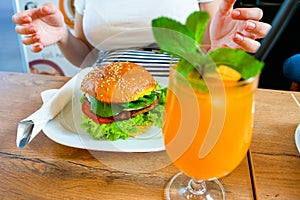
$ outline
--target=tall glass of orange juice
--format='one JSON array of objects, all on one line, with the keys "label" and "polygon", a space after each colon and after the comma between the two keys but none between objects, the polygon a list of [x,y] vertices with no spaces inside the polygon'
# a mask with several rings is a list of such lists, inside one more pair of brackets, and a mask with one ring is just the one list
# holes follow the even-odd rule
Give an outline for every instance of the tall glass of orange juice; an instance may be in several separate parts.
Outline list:
[{"label": "tall glass of orange juice", "polygon": [[166,149],[168,155],[174,164],[181,172],[175,175],[168,184],[166,191],[166,199],[225,199],[225,193],[221,183],[216,179],[225,176],[234,170],[244,158],[251,142],[253,124],[254,104],[255,93],[259,78],[259,74],[246,80],[236,80],[230,71],[230,67],[223,65],[217,67],[223,71],[212,76],[208,75],[204,80],[199,78],[199,74],[191,71],[188,76],[184,76],[171,66],[170,72],[169,83],[165,108],[166,110],[166,118],[163,128],[163,132]]}]

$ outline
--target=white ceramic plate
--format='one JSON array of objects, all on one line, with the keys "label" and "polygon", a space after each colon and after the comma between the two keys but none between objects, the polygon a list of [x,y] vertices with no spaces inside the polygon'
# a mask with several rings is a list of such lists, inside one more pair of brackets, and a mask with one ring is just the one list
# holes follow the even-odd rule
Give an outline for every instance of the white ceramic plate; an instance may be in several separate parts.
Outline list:
[{"label": "white ceramic plate", "polygon": [[[134,138],[129,138],[126,140],[108,141],[104,141],[96,140],[92,138],[80,128],[80,124],[82,113],[79,99],[81,94],[73,94],[73,100],[51,121],[47,125],[42,131],[52,140],[58,143],[66,146],[84,149],[101,151],[122,152],[147,152],[160,151],[165,149],[163,141],[161,129],[156,127],[152,127],[144,133]],[[162,86],[166,87],[168,83],[168,78],[156,77],[155,78]]]},{"label": "white ceramic plate", "polygon": [[295,135],[295,141],[297,148],[300,154],[300,124],[299,124],[296,130]]}]

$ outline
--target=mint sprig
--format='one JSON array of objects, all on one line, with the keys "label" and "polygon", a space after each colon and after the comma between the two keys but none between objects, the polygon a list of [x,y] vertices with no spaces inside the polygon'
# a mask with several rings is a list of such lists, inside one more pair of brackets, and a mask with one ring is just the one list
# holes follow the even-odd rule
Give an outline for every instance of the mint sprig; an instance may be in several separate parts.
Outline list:
[{"label": "mint sprig", "polygon": [[226,65],[238,71],[241,75],[243,79],[247,79],[256,75],[263,69],[264,63],[258,60],[253,56],[242,50],[238,49],[224,48],[220,48],[207,54],[202,51],[201,48],[205,32],[209,19],[209,13],[201,11],[197,11],[190,14],[184,24],[181,23],[173,19],[165,17],[160,17],[152,21],[152,29],[154,37],[161,50],[180,59],[176,69],[185,76],[187,76],[189,72],[196,68],[201,75],[210,70],[209,68],[213,63]]},{"label": "mint sprig", "polygon": [[209,17],[208,13],[204,12],[194,12],[188,17],[185,25],[173,19],[166,17],[160,17],[152,21],[152,28],[155,39],[161,50],[180,58],[185,59],[186,54],[191,53],[196,53],[198,49],[198,44],[202,42],[207,22],[208,24]]}]

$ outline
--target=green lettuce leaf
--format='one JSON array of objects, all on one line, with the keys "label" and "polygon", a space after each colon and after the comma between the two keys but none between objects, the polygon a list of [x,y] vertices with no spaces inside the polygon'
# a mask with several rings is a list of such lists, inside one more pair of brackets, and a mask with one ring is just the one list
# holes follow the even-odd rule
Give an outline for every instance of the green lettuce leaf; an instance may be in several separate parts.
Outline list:
[{"label": "green lettuce leaf", "polygon": [[110,104],[104,103],[95,98],[96,97],[91,96],[90,98],[90,102],[91,110],[98,115],[104,117],[108,117],[116,115],[122,111],[123,109],[123,107],[119,104]]},{"label": "green lettuce leaf", "polygon": [[98,115],[103,117],[107,117],[114,116],[118,114],[124,110],[129,108],[132,109],[138,109],[146,107],[151,105],[157,98],[156,92],[153,91],[151,94],[141,97],[135,101],[130,102],[126,103],[118,104],[112,104],[104,103],[95,98],[96,97],[91,96],[90,99],[91,110]]},{"label": "green lettuce leaf", "polygon": [[100,140],[109,140],[114,141],[120,139],[124,140],[128,138],[130,133],[139,132],[140,126],[152,125],[156,126],[160,128],[162,127],[164,112],[164,105],[159,104],[152,110],[146,113],[140,114],[131,119],[119,121],[107,124],[99,124],[95,122],[83,114],[81,121],[81,126],[92,138]]},{"label": "green lettuce leaf", "polygon": [[155,91],[152,91],[151,94],[147,95],[143,95],[145,96],[139,98],[135,101],[127,102],[129,103],[122,104],[122,107],[125,108],[137,109],[149,106],[157,99],[157,95]]}]

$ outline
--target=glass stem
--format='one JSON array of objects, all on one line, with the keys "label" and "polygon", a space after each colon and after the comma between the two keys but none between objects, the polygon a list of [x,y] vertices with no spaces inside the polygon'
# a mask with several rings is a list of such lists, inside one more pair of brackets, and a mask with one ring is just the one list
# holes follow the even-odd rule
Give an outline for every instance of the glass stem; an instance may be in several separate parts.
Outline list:
[{"label": "glass stem", "polygon": [[207,192],[206,183],[204,180],[191,179],[189,182],[188,186],[187,187],[190,193],[196,195],[202,195],[206,193]]}]

